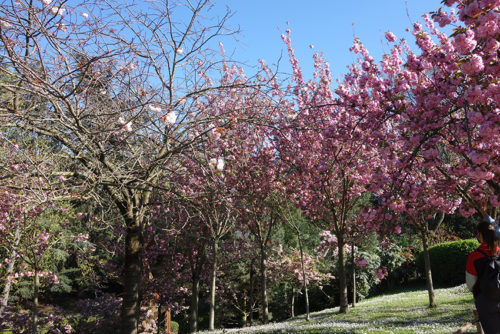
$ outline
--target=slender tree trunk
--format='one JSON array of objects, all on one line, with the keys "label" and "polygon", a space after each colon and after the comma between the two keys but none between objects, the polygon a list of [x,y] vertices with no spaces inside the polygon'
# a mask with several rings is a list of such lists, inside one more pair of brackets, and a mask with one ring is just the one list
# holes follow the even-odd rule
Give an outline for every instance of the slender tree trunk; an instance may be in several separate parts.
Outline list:
[{"label": "slender tree trunk", "polygon": [[38,318],[38,314],[39,302],[38,298],[39,294],[39,287],[40,283],[39,278],[39,274],[38,269],[35,269],[34,278],[34,289],[33,310],[32,331],[33,334],[37,334]]},{"label": "slender tree trunk", "polygon": [[243,298],[242,316],[242,320],[241,318],[242,323],[242,327],[246,327],[247,325],[248,313],[246,312],[247,308],[247,299],[245,298]]},{"label": "slender tree trunk", "polygon": [[254,285],[255,275],[254,262],[252,259],[251,263],[250,272],[250,281],[249,300],[249,325],[252,326],[253,324],[253,315],[254,295]]},{"label": "slender tree trunk", "polygon": [[305,268],[303,251],[302,242],[299,233],[298,237],[300,254],[301,260],[301,264],[303,280],[303,286],[305,295],[306,311],[306,321],[309,321],[310,319],[309,299],[308,292],[308,288],[306,276],[305,272]]},{"label": "slender tree trunk", "polygon": [[355,264],[354,241],[351,245],[351,258],[352,278],[352,307],[354,308],[356,305],[357,292],[356,285]]},{"label": "slender tree trunk", "polygon": [[[12,274],[14,270],[17,253],[16,249],[19,244],[20,236],[20,229],[19,225],[16,225],[13,248],[9,261],[6,272],[6,277]],[[6,308],[7,308],[10,291],[12,284],[8,279],[5,283],[2,294],[2,297],[0,305],[0,318],[1,320]]]},{"label": "slender tree trunk", "polygon": [[429,298],[429,307],[436,307],[435,295],[434,293],[432,277],[431,265],[428,246],[428,231],[426,226],[421,233],[421,235],[423,246],[423,252],[425,267],[426,278],[426,282]]},{"label": "slender tree trunk", "polygon": [[212,331],[214,330],[215,310],[216,283],[217,271],[217,258],[218,242],[215,238],[213,241],[213,252],[212,271],[211,275],[210,298],[210,303],[209,326],[209,330]]},{"label": "slender tree trunk", "polygon": [[344,236],[337,236],[338,240],[338,264],[339,286],[339,300],[340,306],[339,313],[348,313],[349,309],[348,310],[347,288],[347,284],[345,266],[345,254],[344,247],[345,243],[343,237]]},{"label": "slender tree trunk", "polygon": [[157,327],[157,334],[163,334],[165,331],[165,325],[166,315],[165,308],[163,304],[164,303],[160,301],[158,305]]},{"label": "slender tree trunk", "polygon": [[295,298],[295,290],[293,285],[292,283],[291,292],[291,318],[294,318],[295,316],[294,312]]},{"label": "slender tree trunk", "polygon": [[137,334],[138,330],[140,303],[140,292],[142,277],[142,236],[141,223],[139,219],[129,219],[125,220],[127,224],[125,242],[125,261],[123,274],[124,290],[123,300],[121,312],[121,334]]},{"label": "slender tree trunk", "polygon": [[261,245],[260,263],[261,279],[261,287],[262,291],[261,292],[262,322],[266,325],[269,321],[268,303],[267,292],[267,255],[265,251],[265,245]]},{"label": "slender tree trunk", "polygon": [[198,317],[199,295],[199,288],[200,280],[199,275],[200,274],[196,273],[193,275],[192,282],[192,293],[190,309],[190,317],[189,319],[190,333],[194,333],[198,330],[197,325],[198,327]]}]

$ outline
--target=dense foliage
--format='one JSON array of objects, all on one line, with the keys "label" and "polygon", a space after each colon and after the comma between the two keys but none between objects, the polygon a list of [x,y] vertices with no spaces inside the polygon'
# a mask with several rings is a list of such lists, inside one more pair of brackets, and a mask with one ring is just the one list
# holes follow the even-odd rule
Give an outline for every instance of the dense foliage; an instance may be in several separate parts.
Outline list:
[{"label": "dense foliage", "polygon": [[[0,278],[0,328],[18,332],[149,334],[163,329],[169,314],[179,323],[179,331],[195,332],[202,328],[233,327],[278,320],[322,307],[339,305],[341,313],[371,293],[398,286],[414,278],[414,255],[423,250],[417,261],[426,278],[430,306],[436,305],[432,282],[449,285],[462,283],[466,255],[478,245],[474,240],[434,243],[474,236],[474,222],[488,215],[497,218],[500,201],[500,59],[500,0],[444,0],[445,7],[426,15],[412,27],[416,50],[389,31],[385,35],[390,50],[378,63],[357,37],[353,43],[354,63],[336,84],[322,53],[314,52],[314,77],[306,79],[293,49],[291,29],[281,35],[293,71],[289,77],[260,61],[256,76],[248,77],[243,68],[226,54],[222,40],[233,32],[225,26],[230,14],[211,20],[209,0],[171,2],[162,0],[124,5],[112,2],[40,0],[15,0],[0,6]],[[439,30],[452,27],[451,35]]]},{"label": "dense foliage", "polygon": [[[440,286],[455,286],[465,283],[465,277],[464,270],[466,261],[469,254],[479,246],[479,242],[475,239],[466,239],[468,240],[453,241],[441,243],[430,247],[429,249],[429,253],[433,270],[433,281]],[[419,253],[416,259],[417,270],[422,274],[424,271],[423,253]]]}]

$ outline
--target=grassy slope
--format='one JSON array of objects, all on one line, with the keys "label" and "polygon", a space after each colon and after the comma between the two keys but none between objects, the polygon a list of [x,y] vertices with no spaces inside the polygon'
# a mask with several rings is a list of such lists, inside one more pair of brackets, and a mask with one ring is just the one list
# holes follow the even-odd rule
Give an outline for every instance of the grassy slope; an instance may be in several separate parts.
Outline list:
[{"label": "grassy slope", "polygon": [[[293,320],[269,325],[242,329],[236,329],[211,332],[215,333],[350,333],[354,334],[369,333],[395,333],[399,334],[422,333],[451,333],[460,328],[473,318],[472,310],[474,305],[471,293],[463,285],[452,288],[435,290],[438,307],[434,309],[428,309],[428,295],[426,290],[418,290],[374,297],[361,302],[347,314],[338,314],[338,308],[328,309],[311,314],[311,321],[306,322],[302,315]],[[467,333],[476,333],[474,325]]]}]

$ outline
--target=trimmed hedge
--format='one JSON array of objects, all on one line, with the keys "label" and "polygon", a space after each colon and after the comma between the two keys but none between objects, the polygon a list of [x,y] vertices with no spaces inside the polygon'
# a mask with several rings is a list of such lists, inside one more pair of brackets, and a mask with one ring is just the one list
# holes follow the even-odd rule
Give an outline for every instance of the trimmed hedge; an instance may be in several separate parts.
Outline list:
[{"label": "trimmed hedge", "polygon": [[[429,253],[431,265],[433,284],[441,286],[455,286],[465,283],[465,266],[468,255],[479,246],[479,242],[475,239],[468,239],[459,241],[445,242],[429,247]],[[425,279],[425,267],[424,263],[423,252],[420,252],[416,259],[417,272]]]}]

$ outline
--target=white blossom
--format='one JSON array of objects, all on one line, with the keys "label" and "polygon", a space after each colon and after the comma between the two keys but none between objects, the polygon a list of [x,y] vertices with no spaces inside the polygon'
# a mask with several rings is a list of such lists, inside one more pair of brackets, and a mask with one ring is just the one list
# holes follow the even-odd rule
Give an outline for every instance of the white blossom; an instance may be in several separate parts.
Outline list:
[{"label": "white blossom", "polygon": [[164,120],[166,124],[170,124],[171,125],[175,124],[177,117],[177,115],[172,111],[165,115]]},{"label": "white blossom", "polygon": [[286,116],[287,120],[292,121],[297,117],[297,113],[293,111],[289,112]]},{"label": "white blossom", "polygon": [[54,15],[63,15],[65,11],[65,8],[59,7],[58,7],[55,6],[50,8],[50,13]]},{"label": "white blossom", "polygon": [[124,129],[128,132],[131,132],[132,130],[132,122],[130,122],[132,121],[128,122],[124,125]]},{"label": "white blossom", "polygon": [[217,159],[217,163],[216,168],[219,172],[222,172],[224,168],[225,164],[224,159],[220,157]]},{"label": "white blossom", "polygon": [[9,22],[2,20],[0,20],[0,26],[1,24],[2,28],[7,29],[11,28],[12,26]]},{"label": "white blossom", "polygon": [[60,23],[57,25],[57,29],[61,30],[62,31],[67,31],[68,27],[62,23]]},{"label": "white blossom", "polygon": [[154,112],[161,112],[161,110],[162,110],[160,106],[156,105],[149,105],[149,109]]},{"label": "white blossom", "polygon": [[211,158],[209,161],[209,165],[211,169],[214,169],[216,167],[217,163],[217,159],[215,158]]}]

